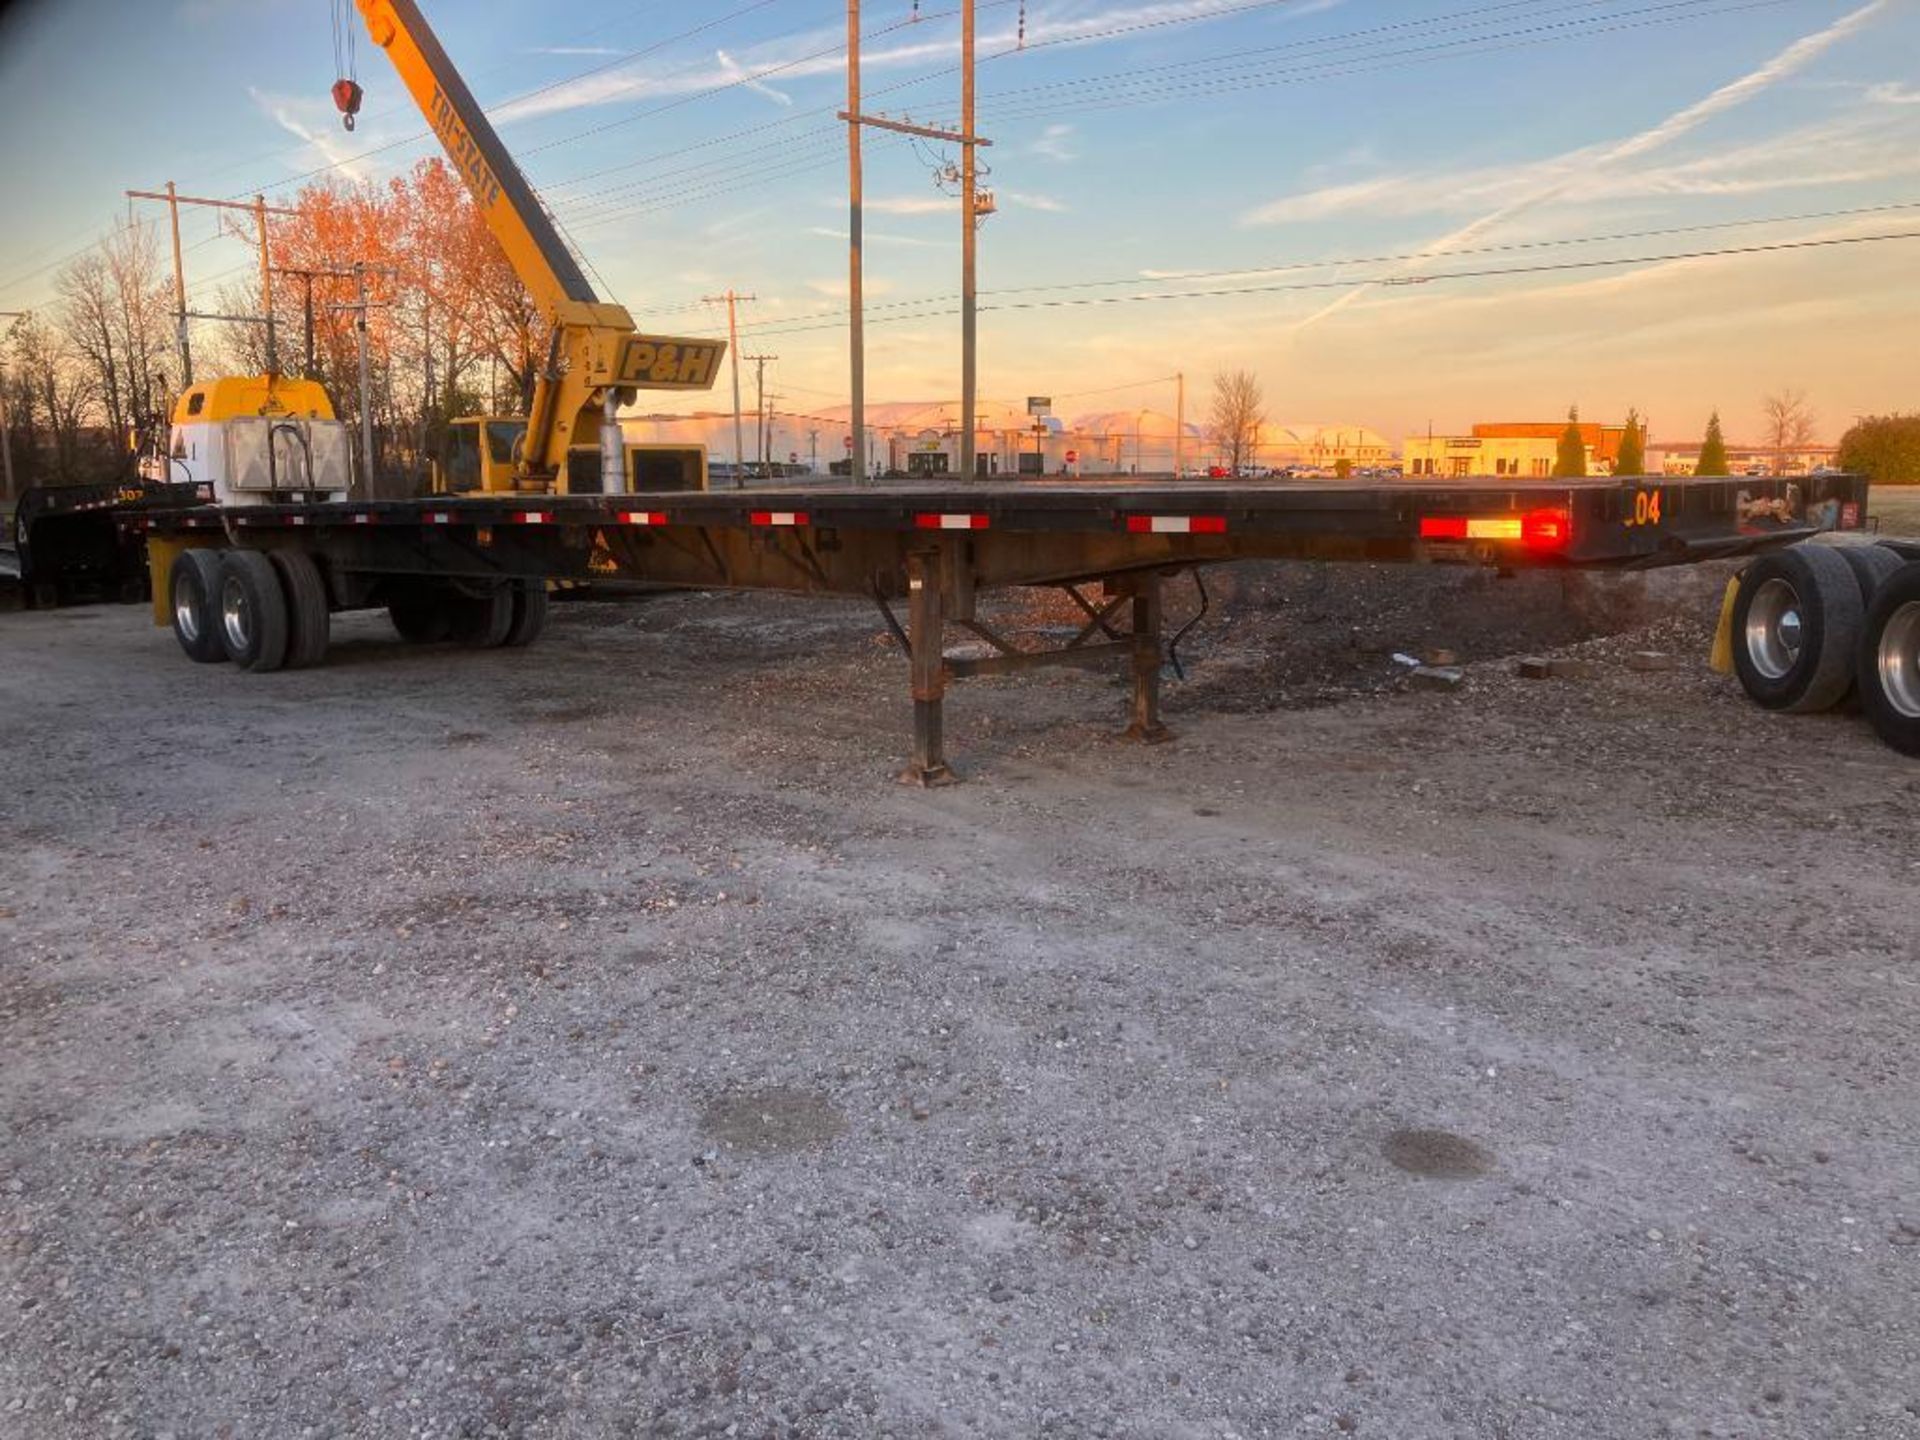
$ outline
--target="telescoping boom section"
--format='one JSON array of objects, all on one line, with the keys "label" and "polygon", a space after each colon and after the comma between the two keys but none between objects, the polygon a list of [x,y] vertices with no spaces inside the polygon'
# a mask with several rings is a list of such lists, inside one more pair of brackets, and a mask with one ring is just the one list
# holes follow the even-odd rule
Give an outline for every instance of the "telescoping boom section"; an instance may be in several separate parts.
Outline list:
[{"label": "telescoping boom section", "polygon": [[627,309],[598,296],[414,0],[356,0],[372,40],[385,53],[463,179],[494,238],[551,327],[544,366],[537,373],[522,451],[511,480],[515,492],[549,494],[564,486],[564,466],[570,448],[600,443],[605,453],[599,484],[607,492],[628,489],[615,412],[642,390],[706,390],[715,382],[726,345],[718,340],[639,334]]},{"label": "telescoping boom section", "polygon": [[[1657,477],[1473,484],[1253,482],[1228,486],[1173,482],[848,486],[555,497],[500,496],[365,503],[204,508],[131,520],[148,530],[155,576],[183,576],[191,592],[211,550],[268,551],[283,571],[298,571],[317,616],[285,627],[317,636],[302,656],[324,654],[327,610],[386,606],[403,638],[523,645],[540,633],[551,581],[619,581],[655,586],[824,593],[869,597],[910,662],[915,738],[907,778],[934,784],[948,778],[941,715],[950,681],[1051,665],[1120,666],[1133,677],[1129,736],[1160,740],[1161,594],[1166,579],[1207,564],[1252,558],[1632,569],[1740,556],[1863,525],[1867,485],[1856,476],[1663,480]],[[980,592],[1022,585],[1065,589],[1086,616],[1084,628],[1066,645],[1042,650],[990,629],[975,606]],[[156,584],[156,624],[172,624],[191,655],[192,593]],[[989,645],[987,656],[948,655],[949,626]]]}]

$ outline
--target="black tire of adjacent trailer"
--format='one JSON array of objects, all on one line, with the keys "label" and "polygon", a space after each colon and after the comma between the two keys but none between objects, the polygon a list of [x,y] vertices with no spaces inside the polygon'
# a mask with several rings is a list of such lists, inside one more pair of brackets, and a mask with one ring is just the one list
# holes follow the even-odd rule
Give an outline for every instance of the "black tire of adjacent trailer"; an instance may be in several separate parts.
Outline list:
[{"label": "black tire of adjacent trailer", "polygon": [[316,563],[305,551],[294,549],[276,549],[271,554],[271,560],[279,576],[287,604],[289,635],[285,664],[288,669],[310,668],[324,661],[330,638],[330,617],[326,588]]},{"label": "black tire of adjacent trailer", "polygon": [[234,548],[224,553],[221,570],[219,632],[229,658],[243,669],[256,672],[269,672],[282,668],[287,656],[289,633],[287,604],[275,566],[263,551]]},{"label": "black tire of adjacent trailer", "polygon": [[1880,544],[1839,546],[1835,548],[1852,570],[1861,591],[1863,607],[1870,606],[1881,584],[1893,574],[1900,570],[1906,562],[1899,554]]},{"label": "black tire of adjacent trailer", "polygon": [[404,641],[413,644],[436,643],[447,639],[450,631],[450,616],[444,592],[429,582],[399,582],[388,596],[387,607],[391,623]]},{"label": "black tire of adjacent trailer", "polygon": [[1903,754],[1920,756],[1920,561],[1909,562],[1880,585],[1864,622],[1857,655],[1856,672],[1861,708],[1882,740]]},{"label": "black tire of adjacent trailer", "polygon": [[549,615],[549,597],[544,580],[517,580],[513,585],[511,624],[502,643],[507,648],[520,648],[531,644],[543,634]]},{"label": "black tire of adjacent trailer", "polygon": [[1831,709],[1845,698],[1852,685],[1864,607],[1853,569],[1832,547],[1804,543],[1757,559],[1742,573],[1733,616],[1733,654],[1736,672],[1748,696],[1764,708],[1791,713],[1812,713]]},{"label": "black tire of adjacent trailer", "polygon": [[224,662],[228,657],[220,636],[219,597],[221,570],[219,552],[212,549],[187,549],[176,556],[166,581],[173,631],[180,646],[189,658],[199,663]]},{"label": "black tire of adjacent trailer", "polygon": [[501,646],[508,637],[514,614],[514,586],[500,583],[480,597],[449,593],[445,601],[451,620],[451,638],[459,644],[475,648],[489,648]]}]

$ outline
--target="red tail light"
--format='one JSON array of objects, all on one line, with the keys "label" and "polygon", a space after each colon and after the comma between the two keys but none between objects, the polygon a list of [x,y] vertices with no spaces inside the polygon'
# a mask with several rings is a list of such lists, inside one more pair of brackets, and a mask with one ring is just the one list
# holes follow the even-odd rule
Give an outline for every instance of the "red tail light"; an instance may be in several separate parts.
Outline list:
[{"label": "red tail light", "polygon": [[1571,514],[1563,508],[1533,510],[1522,517],[1521,534],[1524,543],[1531,549],[1550,550],[1566,549],[1572,538]]}]

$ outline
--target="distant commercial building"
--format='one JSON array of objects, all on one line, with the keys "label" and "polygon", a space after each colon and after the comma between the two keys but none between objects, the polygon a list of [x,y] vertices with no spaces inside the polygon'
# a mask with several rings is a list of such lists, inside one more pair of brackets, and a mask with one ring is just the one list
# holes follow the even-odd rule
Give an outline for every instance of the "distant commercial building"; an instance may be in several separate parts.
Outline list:
[{"label": "distant commercial building", "polygon": [[[976,408],[975,456],[982,475],[1108,475],[1173,473],[1177,460],[1193,473],[1220,460],[1202,425],[1188,420],[1182,441],[1175,416],[1150,408],[1083,413],[1068,419],[1050,415],[1037,417],[1003,402],[982,401]],[[959,407],[951,402],[869,402],[865,409],[868,472],[930,477],[957,474],[961,439]],[[1331,469],[1343,459],[1358,469],[1392,464],[1394,447],[1382,434],[1357,424],[1339,425],[1263,425],[1250,464],[1261,469],[1304,467]],[[743,416],[745,458],[750,464],[764,452],[775,464],[795,463],[822,474],[847,460],[853,444],[848,406],[801,414],[782,412],[771,417],[764,438],[753,414]],[[712,464],[731,464],[735,448],[732,411],[703,411],[688,415],[627,416],[621,424],[631,442],[705,443]]]},{"label": "distant commercial building", "polygon": [[[1818,469],[1834,467],[1838,448],[1822,445],[1805,446],[1780,454],[1767,447],[1729,442],[1727,446],[1729,471],[1734,474],[1770,474],[1805,475]],[[1702,444],[1700,440],[1649,443],[1647,461],[1652,472],[1671,476],[1687,476],[1695,473]]]},{"label": "distant commercial building", "polygon": [[[1568,425],[1564,422],[1503,422],[1476,424],[1468,435],[1409,436],[1404,446],[1404,470],[1408,476],[1545,478],[1554,473],[1560,439]],[[1581,421],[1579,426],[1589,474],[1611,474],[1626,428]]]}]

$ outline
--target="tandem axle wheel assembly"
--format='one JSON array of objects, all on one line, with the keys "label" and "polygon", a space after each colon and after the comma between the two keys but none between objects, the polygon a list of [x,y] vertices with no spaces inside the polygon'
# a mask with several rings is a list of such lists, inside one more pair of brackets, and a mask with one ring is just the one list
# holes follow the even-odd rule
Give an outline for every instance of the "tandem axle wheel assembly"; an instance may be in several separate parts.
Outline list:
[{"label": "tandem axle wheel assembly", "polygon": [[1920,755],[1920,563],[1885,545],[1830,546],[1806,542],[1756,560],[1740,575],[1728,619],[1733,668],[1749,698],[1764,708],[1791,713],[1814,713],[1832,709],[1853,697],[1882,740],[1903,753]]}]

